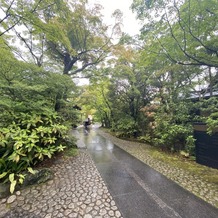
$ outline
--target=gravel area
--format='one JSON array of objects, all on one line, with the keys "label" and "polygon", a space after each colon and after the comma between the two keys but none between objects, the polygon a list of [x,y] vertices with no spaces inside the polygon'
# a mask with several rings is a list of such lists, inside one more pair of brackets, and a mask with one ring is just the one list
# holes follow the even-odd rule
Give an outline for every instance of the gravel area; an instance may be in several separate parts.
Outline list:
[{"label": "gravel area", "polygon": [[161,161],[155,159],[149,155],[146,151],[146,147],[150,146],[143,143],[141,143],[123,140],[115,137],[104,131],[98,129],[98,133],[112,141],[115,144],[135,157],[148,165],[159,172],[164,175],[168,178],[174,181],[181,186],[192,193],[201,198],[210,204],[218,208],[218,185],[210,183],[201,179],[201,177],[195,174],[193,174],[178,167],[173,167],[168,164]]}]

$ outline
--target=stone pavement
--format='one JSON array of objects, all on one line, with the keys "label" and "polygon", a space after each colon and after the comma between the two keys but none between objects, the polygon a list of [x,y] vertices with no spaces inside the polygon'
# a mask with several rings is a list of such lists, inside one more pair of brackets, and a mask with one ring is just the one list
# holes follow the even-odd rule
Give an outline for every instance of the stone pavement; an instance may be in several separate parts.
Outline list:
[{"label": "stone pavement", "polygon": [[[0,218],[53,218],[60,217],[93,218],[97,218],[122,217],[122,216],[97,169],[86,149],[79,149],[79,155],[75,157],[66,157],[58,158],[50,168],[55,174],[53,179],[43,184],[35,186],[31,186],[24,189],[7,198],[0,199]],[[197,176],[189,173],[179,168],[175,167],[173,168],[163,162],[155,160],[147,154],[144,148],[147,145],[139,143],[131,142],[118,139],[100,130],[98,132],[105,137],[109,139],[118,146],[131,154],[188,190],[214,206],[217,207],[218,203],[218,190],[217,185],[207,183]]]},{"label": "stone pavement", "polygon": [[51,169],[55,174],[54,179],[40,185],[28,187],[20,191],[18,191],[13,195],[4,199],[0,199],[0,218],[59,218],[64,217],[69,218],[73,217],[78,218],[118,218],[122,216],[110,194],[95,165],[89,154],[84,150],[80,150],[78,156],[74,157],[59,158],[52,166]]},{"label": "stone pavement", "polygon": [[[210,204],[218,208],[218,184],[210,183],[202,179],[200,176],[193,174],[178,167],[173,167],[161,161],[155,159],[148,155],[145,148],[147,144],[141,143],[128,141],[117,138],[101,130],[98,130],[98,133],[107,138],[119,147],[135,157],[148,165],[159,172],[175,182],[181,186],[185,189],[204,200]],[[218,169],[217,172],[218,174]]]}]

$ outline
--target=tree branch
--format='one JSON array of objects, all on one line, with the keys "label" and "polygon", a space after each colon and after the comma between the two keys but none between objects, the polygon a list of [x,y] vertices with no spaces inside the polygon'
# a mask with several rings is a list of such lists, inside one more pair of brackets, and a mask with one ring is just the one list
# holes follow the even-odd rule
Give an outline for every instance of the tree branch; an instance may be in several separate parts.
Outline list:
[{"label": "tree branch", "polygon": [[[167,14],[166,15],[166,20],[169,27],[170,28],[170,32],[172,37],[175,41],[177,44],[179,48],[185,55],[185,56],[194,61],[195,62],[183,62],[176,60],[173,58],[172,57],[162,44],[161,44],[165,51],[167,56],[174,62],[178,64],[187,65],[203,66],[218,67],[218,64],[214,63],[214,64],[209,62],[211,61],[207,60],[200,60],[196,57],[188,53],[186,49],[186,46],[183,48],[178,40],[175,35],[172,27],[169,21]],[[179,21],[179,22],[181,26],[181,21]],[[184,31],[183,27],[181,27],[183,30]],[[158,38],[159,42],[161,41]]]}]

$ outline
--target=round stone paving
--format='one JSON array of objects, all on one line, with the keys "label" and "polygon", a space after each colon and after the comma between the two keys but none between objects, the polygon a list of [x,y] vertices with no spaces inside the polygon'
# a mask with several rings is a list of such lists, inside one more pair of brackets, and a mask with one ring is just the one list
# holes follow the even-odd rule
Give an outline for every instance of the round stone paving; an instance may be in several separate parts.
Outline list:
[{"label": "round stone paving", "polygon": [[51,169],[55,174],[54,179],[43,184],[26,188],[5,199],[0,199],[0,218],[51,218],[71,217],[82,218],[99,218],[122,217],[120,212],[116,206],[115,203],[89,154],[84,150],[80,150],[78,156],[69,158],[63,157],[52,165]]}]

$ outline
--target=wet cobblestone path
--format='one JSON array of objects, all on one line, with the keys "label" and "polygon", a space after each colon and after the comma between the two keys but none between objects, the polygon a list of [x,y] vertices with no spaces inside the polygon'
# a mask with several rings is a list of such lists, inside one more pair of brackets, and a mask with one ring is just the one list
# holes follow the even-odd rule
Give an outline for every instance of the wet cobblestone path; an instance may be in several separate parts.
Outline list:
[{"label": "wet cobblestone path", "polygon": [[6,199],[0,199],[0,218],[56,218],[67,217],[72,218],[99,218],[122,217],[117,207],[94,164],[89,154],[81,149],[78,156],[60,160],[51,167],[51,170],[55,172],[55,178],[42,185],[32,186],[20,191]]},{"label": "wet cobblestone path", "polygon": [[[6,198],[0,200],[0,218],[54,218],[58,217],[91,218],[117,218],[121,217],[128,218],[185,217],[190,218],[195,217],[203,217],[205,213],[210,217],[217,217],[218,211],[207,204],[201,213],[201,208],[193,214],[193,208],[197,208],[205,203],[197,200],[193,197],[170,182],[170,183],[161,175],[153,170],[154,169],[193,193],[200,193],[200,197],[212,205],[216,205],[218,201],[217,186],[205,183],[201,179],[178,168],[173,168],[148,156],[143,148],[144,144],[126,141],[118,139],[100,130],[96,129],[90,134],[82,131],[73,132],[78,137],[79,154],[75,157],[61,157],[56,159],[50,168],[55,174],[53,179],[43,184],[28,187]],[[124,154],[123,150],[134,156],[143,162],[135,165],[135,159]],[[172,188],[172,193],[167,189],[160,190],[161,186],[168,188]],[[152,167],[145,170],[144,163]],[[130,160],[130,162],[123,163],[121,159]],[[134,209],[136,216],[128,215],[133,214]],[[134,165],[137,170],[130,168]],[[121,181],[121,187],[117,184]],[[180,214],[188,214],[186,217]],[[182,198],[178,197],[181,192]],[[137,166],[141,167],[139,170]]]}]

